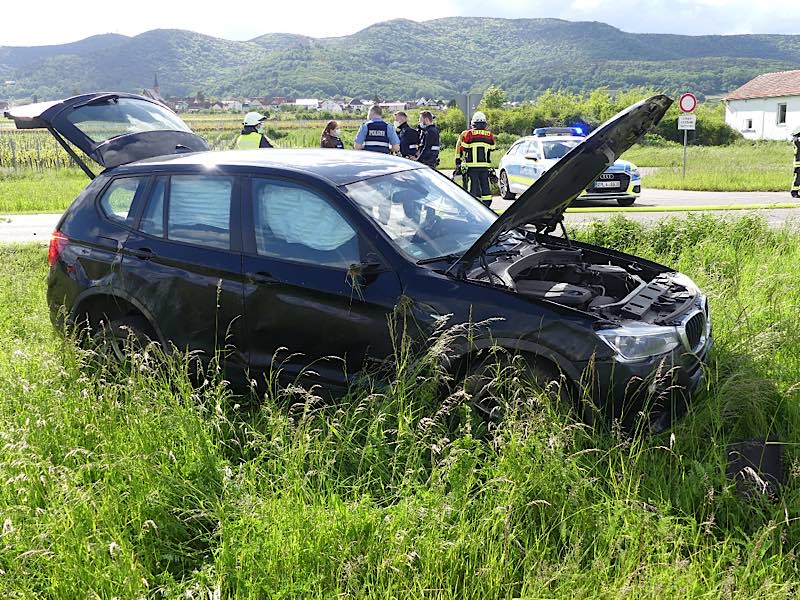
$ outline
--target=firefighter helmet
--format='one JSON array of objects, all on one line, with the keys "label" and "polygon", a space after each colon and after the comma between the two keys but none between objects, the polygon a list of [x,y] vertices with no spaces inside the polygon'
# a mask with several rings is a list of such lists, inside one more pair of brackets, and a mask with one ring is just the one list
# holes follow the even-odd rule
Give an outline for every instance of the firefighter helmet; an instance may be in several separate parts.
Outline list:
[{"label": "firefighter helmet", "polygon": [[243,126],[257,126],[261,122],[267,118],[258,112],[252,111],[246,114],[243,121]]},{"label": "firefighter helmet", "polygon": [[484,125],[487,121],[486,116],[483,112],[479,111],[476,111],[473,115],[471,122],[474,126],[477,123],[484,123]]}]

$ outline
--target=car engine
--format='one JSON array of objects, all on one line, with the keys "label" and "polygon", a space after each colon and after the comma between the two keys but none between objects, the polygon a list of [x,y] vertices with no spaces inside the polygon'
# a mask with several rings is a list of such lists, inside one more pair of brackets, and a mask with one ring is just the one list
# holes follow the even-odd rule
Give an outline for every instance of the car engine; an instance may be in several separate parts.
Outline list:
[{"label": "car engine", "polygon": [[632,320],[653,323],[666,323],[692,305],[697,298],[697,292],[682,281],[677,273],[659,270],[642,263],[626,262],[606,254],[582,248],[553,246],[538,243],[523,244],[507,254],[500,254],[493,260],[473,269],[468,275],[470,279],[503,286],[522,295],[552,302],[602,316],[615,321]]}]

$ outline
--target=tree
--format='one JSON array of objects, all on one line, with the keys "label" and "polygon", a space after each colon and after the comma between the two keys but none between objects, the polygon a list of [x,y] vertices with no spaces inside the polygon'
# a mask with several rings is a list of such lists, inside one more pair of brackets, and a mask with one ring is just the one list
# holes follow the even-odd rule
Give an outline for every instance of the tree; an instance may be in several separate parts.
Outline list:
[{"label": "tree", "polygon": [[493,85],[491,85],[485,92],[481,103],[484,108],[493,109],[501,108],[507,99],[506,92],[499,88]]}]

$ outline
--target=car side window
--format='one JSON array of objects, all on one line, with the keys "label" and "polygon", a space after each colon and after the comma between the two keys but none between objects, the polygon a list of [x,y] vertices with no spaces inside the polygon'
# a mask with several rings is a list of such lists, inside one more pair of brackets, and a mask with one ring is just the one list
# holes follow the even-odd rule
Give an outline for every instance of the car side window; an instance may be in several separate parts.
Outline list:
[{"label": "car side window", "polygon": [[230,232],[231,202],[233,187],[233,178],[225,176],[177,175],[170,178],[169,189],[167,228],[166,237],[172,240],[227,250],[230,248]]},{"label": "car side window", "polygon": [[253,222],[257,252],[261,255],[324,266],[345,268],[360,262],[359,238],[356,232],[332,205],[318,193],[302,186],[284,181],[254,178],[252,182],[252,206]]},{"label": "car side window", "polygon": [[166,177],[158,177],[155,181],[151,189],[146,207],[140,222],[139,228],[142,232],[159,237],[163,237],[164,233],[164,204],[168,178]]},{"label": "car side window", "polygon": [[131,209],[138,190],[143,187],[148,178],[143,177],[126,177],[113,180],[101,197],[100,204],[102,210],[106,216],[115,221],[123,222],[127,222],[131,216]]}]

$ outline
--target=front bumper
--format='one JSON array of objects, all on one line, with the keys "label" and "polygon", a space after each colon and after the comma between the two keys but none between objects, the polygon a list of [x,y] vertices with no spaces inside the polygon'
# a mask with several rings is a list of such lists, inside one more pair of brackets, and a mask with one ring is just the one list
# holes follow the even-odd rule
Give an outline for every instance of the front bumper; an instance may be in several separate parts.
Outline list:
[{"label": "front bumper", "polygon": [[623,177],[621,182],[625,185],[619,189],[610,188],[599,190],[593,186],[588,188],[581,193],[580,198],[588,200],[600,200],[604,199],[613,200],[635,200],[639,197],[642,187],[641,177],[633,177],[629,178],[624,173],[619,177]]}]

